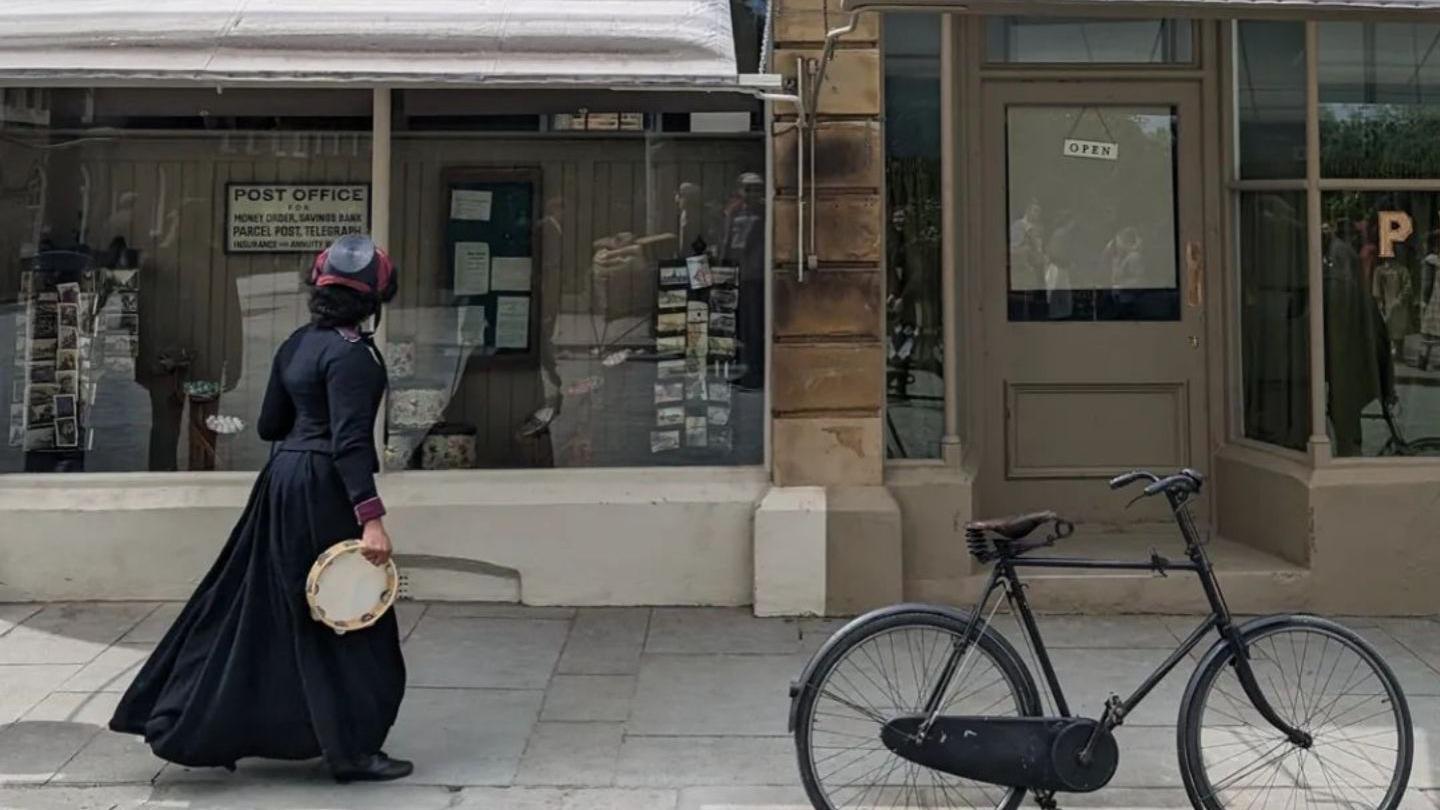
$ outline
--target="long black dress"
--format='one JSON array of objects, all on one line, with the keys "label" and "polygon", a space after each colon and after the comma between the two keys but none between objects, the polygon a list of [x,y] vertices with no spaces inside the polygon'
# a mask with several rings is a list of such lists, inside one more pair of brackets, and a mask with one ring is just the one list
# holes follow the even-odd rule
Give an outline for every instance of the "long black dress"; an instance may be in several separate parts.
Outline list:
[{"label": "long black dress", "polygon": [[303,760],[323,755],[332,766],[378,751],[397,715],[406,682],[394,611],[369,629],[340,635],[311,619],[304,595],[305,578],[317,555],[335,542],[360,536],[360,523],[385,513],[374,484],[377,462],[372,429],[386,383],[385,369],[369,340],[356,332],[307,326],[292,334],[277,352],[257,427],[262,438],[277,443],[269,463],[261,473],[242,516],[219,557],[119,703],[110,729],[144,736],[158,757],[187,766],[229,766],[245,756]]}]

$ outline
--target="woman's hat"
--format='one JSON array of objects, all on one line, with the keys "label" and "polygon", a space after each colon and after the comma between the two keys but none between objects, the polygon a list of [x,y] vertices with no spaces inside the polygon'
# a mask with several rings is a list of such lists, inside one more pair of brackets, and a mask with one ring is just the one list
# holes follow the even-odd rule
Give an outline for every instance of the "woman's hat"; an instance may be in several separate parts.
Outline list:
[{"label": "woman's hat", "polygon": [[375,296],[382,301],[393,299],[396,289],[395,268],[385,251],[376,245],[370,237],[358,233],[339,237],[328,249],[318,255],[312,268],[311,283],[317,287],[337,285]]}]

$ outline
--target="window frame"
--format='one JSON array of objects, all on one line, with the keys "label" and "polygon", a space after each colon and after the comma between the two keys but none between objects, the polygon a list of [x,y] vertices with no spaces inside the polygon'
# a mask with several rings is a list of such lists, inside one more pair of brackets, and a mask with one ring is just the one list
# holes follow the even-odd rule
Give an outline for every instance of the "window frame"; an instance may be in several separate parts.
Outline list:
[{"label": "window frame", "polygon": [[1309,300],[1310,430],[1307,451],[1299,451],[1245,437],[1243,369],[1240,353],[1241,338],[1240,301],[1233,293],[1228,308],[1233,327],[1228,330],[1231,347],[1227,353],[1233,369],[1227,381],[1235,395],[1229,397],[1229,442],[1289,458],[1308,461],[1312,467],[1369,467],[1384,466],[1440,468],[1440,456],[1334,456],[1328,427],[1323,270],[1323,195],[1333,192],[1440,192],[1440,176],[1421,179],[1388,179],[1372,177],[1341,178],[1324,176],[1320,132],[1320,20],[1303,20],[1305,39],[1305,177],[1290,179],[1241,179],[1240,168],[1238,68],[1240,20],[1233,20],[1223,28],[1224,43],[1223,114],[1230,118],[1226,124],[1227,215],[1229,247],[1226,253],[1235,269],[1231,279],[1237,278],[1241,261],[1239,239],[1240,194],[1247,192],[1301,191],[1305,193],[1308,252],[1307,279]]}]

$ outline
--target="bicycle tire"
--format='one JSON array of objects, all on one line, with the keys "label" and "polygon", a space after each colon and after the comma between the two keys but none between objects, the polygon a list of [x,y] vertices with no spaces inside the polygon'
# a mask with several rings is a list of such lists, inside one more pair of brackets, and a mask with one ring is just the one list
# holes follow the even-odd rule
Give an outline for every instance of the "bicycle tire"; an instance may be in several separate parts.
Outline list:
[{"label": "bicycle tire", "polygon": [[[1253,621],[1241,629],[1257,680],[1277,713],[1304,731],[1314,733],[1314,748],[1292,747],[1277,730],[1262,722],[1254,724],[1262,738],[1249,737],[1235,730],[1243,720],[1218,709],[1215,713],[1233,718],[1228,725],[1233,741],[1210,744],[1225,759],[1234,759],[1233,746],[1242,746],[1252,751],[1275,743],[1262,754],[1260,770],[1246,771],[1244,765],[1235,766],[1238,771],[1221,779],[1243,795],[1246,785],[1237,785],[1250,775],[1262,780],[1272,764],[1276,766],[1268,784],[1242,803],[1251,807],[1262,795],[1268,802],[1284,773],[1287,780],[1293,777],[1294,765],[1286,766],[1287,759],[1297,750],[1300,787],[1284,789],[1310,791],[1310,780],[1319,777],[1313,786],[1339,794],[1351,805],[1345,789],[1360,790],[1349,782],[1356,773],[1340,765],[1341,776],[1333,778],[1325,764],[1317,764],[1318,774],[1308,773],[1308,757],[1319,763],[1322,746],[1353,758],[1353,752],[1339,748],[1374,735],[1371,731],[1358,738],[1346,736],[1340,728],[1328,729],[1332,720],[1380,697],[1381,714],[1390,714],[1395,724],[1395,762],[1383,795],[1375,803],[1375,810],[1394,810],[1402,800],[1413,763],[1413,724],[1402,688],[1387,664],[1368,642],[1344,626],[1317,616],[1291,615]],[[1230,669],[1234,654],[1228,645],[1219,644],[1203,660],[1193,676],[1181,704],[1177,736],[1180,771],[1188,797],[1194,807],[1215,810],[1227,807],[1205,763],[1203,719],[1219,678]],[[1308,676],[1321,693],[1310,698],[1300,695],[1288,702],[1273,678],[1273,671],[1282,671],[1293,662],[1302,688]],[[1324,656],[1332,644],[1352,654],[1357,662],[1352,672],[1341,675],[1340,695],[1327,702],[1328,690],[1336,680],[1337,663],[1325,673]],[[1324,639],[1324,651],[1311,660],[1309,638],[1302,654],[1290,639],[1288,663],[1284,647],[1274,640],[1283,634],[1303,634]],[[1254,709],[1241,690],[1230,694],[1222,689],[1219,693],[1238,714]],[[1380,692],[1357,691],[1365,684],[1352,678],[1363,662],[1377,681]],[[1339,709],[1338,702],[1348,689],[1367,697],[1349,708]],[[1385,770],[1369,759],[1383,778]],[[1269,652],[1262,646],[1269,639]]]},{"label": "bicycle tire", "polygon": [[[828,680],[851,652],[882,634],[904,629],[928,629],[961,638],[969,626],[970,614],[958,610],[937,607],[876,615],[874,619],[852,627],[846,636],[836,641],[817,662],[807,682],[802,684],[793,732],[802,780],[808,798],[815,810],[847,810],[848,804],[834,805],[816,770],[814,751],[814,722],[821,695]],[[1030,671],[1013,647],[990,627],[982,624],[975,647],[1003,677],[1015,700],[1016,716],[1039,716],[1041,711],[1040,699]],[[1026,789],[992,786],[1005,797],[994,806],[1001,810],[1014,810],[1024,798]],[[974,805],[956,804],[952,807],[968,807]],[[928,808],[946,805],[924,804]],[[879,739],[877,725],[875,740]]]}]

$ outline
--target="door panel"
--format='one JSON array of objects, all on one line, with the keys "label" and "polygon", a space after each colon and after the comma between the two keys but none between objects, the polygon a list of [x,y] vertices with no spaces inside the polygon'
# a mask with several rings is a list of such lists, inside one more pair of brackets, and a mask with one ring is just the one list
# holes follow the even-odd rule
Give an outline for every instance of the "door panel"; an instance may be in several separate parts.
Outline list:
[{"label": "door panel", "polygon": [[1200,284],[1203,224],[1198,86],[1187,83],[999,83],[986,89],[982,283],[986,398],[980,489],[982,509],[989,514],[1050,507],[1077,519],[1116,525],[1164,518],[1160,503],[1124,509],[1127,498],[1108,493],[1102,479],[1135,467],[1169,472],[1184,466],[1204,467],[1207,443],[1205,311],[1199,296],[1186,293]]}]

